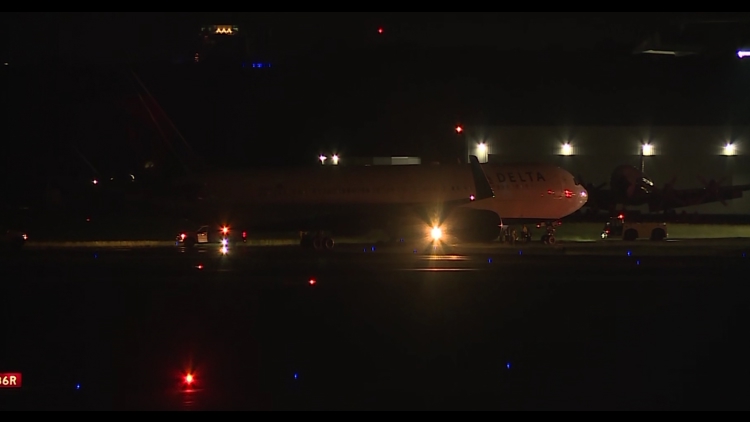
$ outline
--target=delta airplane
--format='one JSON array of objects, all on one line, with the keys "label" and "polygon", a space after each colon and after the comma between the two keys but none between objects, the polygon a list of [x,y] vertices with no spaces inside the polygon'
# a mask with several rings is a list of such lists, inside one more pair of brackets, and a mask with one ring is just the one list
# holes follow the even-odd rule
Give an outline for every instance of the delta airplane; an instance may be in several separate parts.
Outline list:
[{"label": "delta airplane", "polygon": [[399,238],[427,234],[436,238],[451,237],[461,240],[493,240],[497,238],[503,225],[557,221],[576,212],[587,203],[588,193],[568,171],[551,165],[516,165],[480,164],[475,156],[470,166],[443,166],[439,165],[350,167],[342,166],[323,166],[316,168],[242,170],[234,172],[213,172],[186,179],[173,186],[172,194],[179,192],[182,200],[192,198],[178,208],[205,212],[201,218],[220,218],[217,224],[254,232],[274,230],[291,230],[311,233],[307,243],[319,249],[333,248],[332,232],[343,233],[355,226],[388,229]]},{"label": "delta airplane", "polygon": [[[330,249],[334,246],[333,235],[353,234],[360,230],[382,229],[393,239],[427,235],[430,240],[452,238],[459,240],[493,240],[498,237],[502,226],[517,223],[554,222],[574,213],[587,203],[588,193],[568,171],[549,165],[481,165],[476,157],[471,157],[471,165],[435,166],[375,166],[367,167],[325,166],[304,168],[225,171],[207,170],[200,157],[191,156],[184,162],[188,176],[179,179],[163,180],[150,188],[150,197],[202,225],[212,221],[223,230],[231,226],[232,232],[299,231],[303,232],[302,243],[320,249]],[[138,95],[151,116],[161,116],[174,130],[175,126],[134,72],[132,78],[144,93]],[[155,117],[154,122],[163,138],[166,132]],[[182,141],[187,144],[181,134],[175,130]],[[199,165],[192,169],[188,162]]]}]

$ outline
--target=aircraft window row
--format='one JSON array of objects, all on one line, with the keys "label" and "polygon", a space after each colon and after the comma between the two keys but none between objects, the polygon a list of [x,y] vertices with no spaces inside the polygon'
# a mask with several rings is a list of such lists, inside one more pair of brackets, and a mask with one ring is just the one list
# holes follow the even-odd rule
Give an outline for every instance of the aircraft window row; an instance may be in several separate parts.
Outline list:
[{"label": "aircraft window row", "polygon": [[501,184],[497,186],[493,186],[493,188],[500,191],[509,190],[531,190],[531,186],[528,184]]},{"label": "aircraft window row", "polygon": [[[350,194],[386,194],[400,192],[416,192],[420,190],[414,187],[403,186],[399,188],[363,188],[331,189],[311,189],[309,190],[277,188],[272,189],[266,188],[260,188],[257,193],[261,196],[298,195],[322,195],[341,194],[345,195]],[[462,188],[454,185],[450,190],[454,192],[468,192],[470,189],[466,186]],[[441,187],[434,187],[430,190],[436,191],[440,191]],[[449,188],[443,186],[442,191],[447,192]]]},{"label": "aircraft window row", "polygon": [[262,196],[300,195],[320,195],[343,194],[345,195],[350,194],[369,194],[374,193],[378,194],[387,193],[396,193],[396,188],[382,189],[372,189],[368,188],[350,189],[311,189],[307,190],[295,189],[285,189],[281,188],[279,189],[259,189],[258,194]]}]

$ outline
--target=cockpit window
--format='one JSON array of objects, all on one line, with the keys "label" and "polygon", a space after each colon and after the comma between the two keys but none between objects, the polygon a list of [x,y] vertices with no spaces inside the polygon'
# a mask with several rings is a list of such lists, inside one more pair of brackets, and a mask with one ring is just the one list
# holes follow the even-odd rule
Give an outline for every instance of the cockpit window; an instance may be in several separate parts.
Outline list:
[{"label": "cockpit window", "polygon": [[577,177],[574,177],[574,182],[576,186],[581,186],[581,184]]}]

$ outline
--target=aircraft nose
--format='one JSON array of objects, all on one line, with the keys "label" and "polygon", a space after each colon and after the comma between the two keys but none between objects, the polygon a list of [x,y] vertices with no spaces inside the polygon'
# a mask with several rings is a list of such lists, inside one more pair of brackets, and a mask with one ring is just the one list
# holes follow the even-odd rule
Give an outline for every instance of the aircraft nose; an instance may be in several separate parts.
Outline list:
[{"label": "aircraft nose", "polygon": [[589,192],[584,188],[580,186],[579,185],[580,191],[579,197],[580,199],[580,204],[582,208],[589,200]]},{"label": "aircraft nose", "polygon": [[[589,193],[585,187],[576,183],[576,186],[572,188],[573,199],[575,198],[574,204],[572,204],[574,208],[572,212],[576,212],[582,208],[588,203],[589,199]],[[572,180],[575,180],[571,174]]]}]

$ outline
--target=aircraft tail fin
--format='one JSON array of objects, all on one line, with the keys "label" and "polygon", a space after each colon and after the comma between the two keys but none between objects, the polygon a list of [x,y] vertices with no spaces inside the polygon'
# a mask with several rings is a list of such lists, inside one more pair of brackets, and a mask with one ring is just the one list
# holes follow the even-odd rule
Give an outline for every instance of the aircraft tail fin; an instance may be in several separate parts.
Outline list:
[{"label": "aircraft tail fin", "polygon": [[477,157],[471,155],[470,160],[472,171],[472,175],[476,190],[476,201],[495,198],[495,194],[481,166]]},{"label": "aircraft tail fin", "polygon": [[172,154],[172,158],[181,167],[184,174],[189,175],[202,172],[206,169],[206,164],[187,141],[153,95],[151,93],[135,72],[131,71],[127,75],[140,102],[148,117],[159,136]]}]

